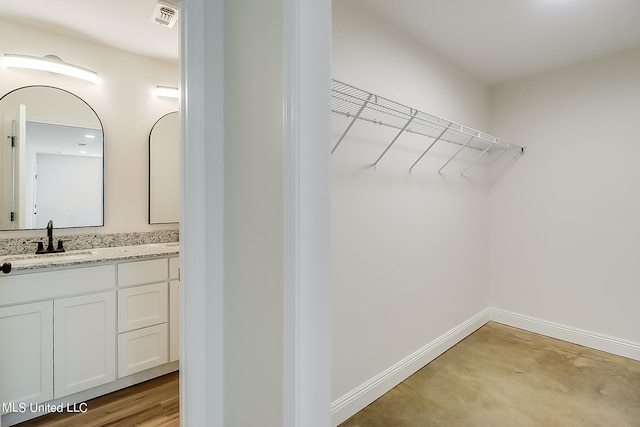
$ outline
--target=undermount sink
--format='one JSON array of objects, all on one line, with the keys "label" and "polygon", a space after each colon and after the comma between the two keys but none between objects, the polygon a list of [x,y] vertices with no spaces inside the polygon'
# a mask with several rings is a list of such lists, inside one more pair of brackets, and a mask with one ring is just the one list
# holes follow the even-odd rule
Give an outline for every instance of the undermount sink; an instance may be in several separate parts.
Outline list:
[{"label": "undermount sink", "polygon": [[92,250],[81,250],[79,251],[61,252],[57,253],[35,254],[30,254],[8,255],[0,258],[0,263],[5,262],[11,263],[14,268],[26,268],[47,265],[58,265],[68,263],[74,263],[88,261],[93,255]]},{"label": "undermount sink", "polygon": [[61,252],[57,252],[38,254],[30,254],[10,255],[5,258],[10,259],[19,260],[26,259],[37,259],[41,258],[64,257],[70,259],[79,258],[83,258],[89,255],[93,255],[91,250],[80,250],[78,251]]},{"label": "undermount sink", "polygon": [[85,251],[80,251],[68,252],[58,253],[46,254],[36,255],[36,257],[40,257],[44,255],[44,257],[55,258],[62,258],[69,261],[74,260],[85,259],[93,255],[92,251],[87,250]]}]

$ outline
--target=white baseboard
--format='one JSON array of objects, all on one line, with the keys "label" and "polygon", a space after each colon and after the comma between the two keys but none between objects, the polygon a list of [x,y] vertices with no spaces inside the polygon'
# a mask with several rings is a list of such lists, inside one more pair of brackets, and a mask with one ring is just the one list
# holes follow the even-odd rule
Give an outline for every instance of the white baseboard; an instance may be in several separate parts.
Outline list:
[{"label": "white baseboard", "polygon": [[336,426],[344,421],[362,409],[408,377],[462,340],[489,321],[489,310],[484,310],[476,315],[437,338],[415,352],[333,402],[331,408],[332,425]]},{"label": "white baseboard", "polygon": [[609,336],[565,325],[555,323],[540,319],[495,308],[488,308],[488,312],[490,320],[510,326],[584,346],[640,361],[640,343]]},{"label": "white baseboard", "polygon": [[465,338],[489,321],[493,321],[528,331],[640,361],[640,343],[621,339],[543,320],[495,308],[487,308],[471,318],[437,338],[420,349],[333,402],[331,406],[332,426],[338,425],[362,409],[408,377]]}]

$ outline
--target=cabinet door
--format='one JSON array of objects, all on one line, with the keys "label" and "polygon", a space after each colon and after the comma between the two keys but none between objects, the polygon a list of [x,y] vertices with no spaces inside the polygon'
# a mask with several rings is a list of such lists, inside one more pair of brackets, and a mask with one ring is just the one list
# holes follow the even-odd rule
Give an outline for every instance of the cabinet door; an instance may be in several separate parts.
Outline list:
[{"label": "cabinet door", "polygon": [[18,404],[38,403],[53,399],[53,305],[51,301],[0,308],[0,389],[0,400],[3,404],[1,414],[19,409]]},{"label": "cabinet door", "polygon": [[120,378],[138,372],[167,363],[168,359],[167,323],[118,334],[118,375]]},{"label": "cabinet door", "polygon": [[54,347],[54,397],[58,398],[110,382],[115,380],[116,309],[115,302],[115,290],[102,293],[54,300],[54,330],[55,334]]},{"label": "cabinet door", "polygon": [[179,345],[180,340],[179,338],[180,326],[179,321],[180,317],[179,313],[180,299],[180,283],[176,280],[172,280],[169,285],[169,361],[171,362],[179,360]]}]

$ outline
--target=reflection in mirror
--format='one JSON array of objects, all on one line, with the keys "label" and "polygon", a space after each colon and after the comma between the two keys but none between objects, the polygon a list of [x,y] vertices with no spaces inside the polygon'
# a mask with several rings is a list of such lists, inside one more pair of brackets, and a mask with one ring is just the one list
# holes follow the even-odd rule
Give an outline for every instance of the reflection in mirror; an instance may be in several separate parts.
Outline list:
[{"label": "reflection in mirror", "polygon": [[179,152],[180,130],[180,118],[178,112],[173,112],[161,117],[154,125],[149,136],[149,223],[153,224],[179,222]]},{"label": "reflection in mirror", "polygon": [[30,86],[17,89],[0,98],[1,132],[2,141],[11,141],[0,149],[0,212],[0,230],[44,228],[49,220],[53,220],[56,228],[95,226],[103,226],[103,130],[101,122],[94,110],[82,99],[71,93],[58,88],[46,86]]}]

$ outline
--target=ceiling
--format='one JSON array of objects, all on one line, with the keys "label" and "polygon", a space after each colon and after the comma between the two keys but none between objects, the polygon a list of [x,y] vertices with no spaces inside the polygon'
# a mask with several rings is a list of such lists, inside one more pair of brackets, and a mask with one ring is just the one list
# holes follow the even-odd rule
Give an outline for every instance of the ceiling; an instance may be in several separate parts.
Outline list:
[{"label": "ceiling", "polygon": [[[640,0],[332,0],[357,2],[362,7],[369,7],[392,22],[403,30],[457,64],[488,85],[515,79],[572,63],[640,46]],[[0,0],[0,16],[108,45],[132,52],[169,61],[179,61],[179,23],[170,30],[152,22],[151,17],[156,0]]]},{"label": "ceiling", "polygon": [[27,122],[27,131],[29,135],[29,140],[28,144],[31,150],[36,153],[72,155],[77,156],[102,157],[103,147],[102,133],[100,130],[71,126],[54,125],[36,122]]},{"label": "ceiling", "polygon": [[338,1],[356,1],[371,8],[380,15],[384,16],[417,39],[425,43],[487,84],[494,84],[516,79],[573,63],[640,46],[640,1],[636,0],[365,0],[333,0]]},{"label": "ceiling", "polygon": [[[152,21],[152,17],[156,0],[0,0],[0,16],[15,21],[25,23],[64,34],[115,47],[119,49],[167,61],[177,62],[179,55],[179,21],[171,28],[164,27]],[[166,3],[175,4],[172,0],[165,0]]]}]

